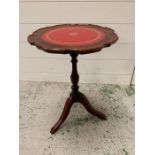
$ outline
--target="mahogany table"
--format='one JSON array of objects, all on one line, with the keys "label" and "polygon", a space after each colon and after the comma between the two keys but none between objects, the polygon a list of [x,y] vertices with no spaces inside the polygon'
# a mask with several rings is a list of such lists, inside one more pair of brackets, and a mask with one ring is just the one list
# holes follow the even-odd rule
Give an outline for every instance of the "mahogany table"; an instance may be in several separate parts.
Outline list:
[{"label": "mahogany table", "polygon": [[59,25],[48,27],[42,28],[37,30],[27,37],[30,44],[34,45],[38,48],[44,51],[49,53],[62,54],[70,54],[71,58],[72,68],[71,78],[72,86],[71,88],[72,90],[66,102],[62,113],[59,119],[55,125],[52,128],[50,132],[53,134],[58,130],[61,125],[66,119],[69,114],[71,108],[74,103],[77,102],[81,103],[85,108],[87,111],[96,116],[102,119],[106,120],[107,118],[104,114],[98,111],[92,107],[85,95],[80,92],[79,91],[78,80],[79,82],[79,77],[77,69],[77,58],[79,54],[88,54],[93,53],[99,51],[104,47],[108,47],[114,43],[118,40],[118,37],[116,33],[111,28],[98,26],[97,25],[87,24],[62,24],[64,25]]}]

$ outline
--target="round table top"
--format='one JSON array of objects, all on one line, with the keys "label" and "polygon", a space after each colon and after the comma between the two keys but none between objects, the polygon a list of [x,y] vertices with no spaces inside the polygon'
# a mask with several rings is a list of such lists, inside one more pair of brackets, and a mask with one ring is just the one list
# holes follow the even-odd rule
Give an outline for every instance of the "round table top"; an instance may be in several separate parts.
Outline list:
[{"label": "round table top", "polygon": [[116,33],[111,28],[98,26],[99,25],[85,24],[62,24],[64,25],[59,25],[48,27],[42,28],[37,30],[27,37],[30,44],[34,45],[40,49],[50,53],[65,54],[73,53],[82,54],[86,54],[95,52],[100,51],[103,47],[108,47],[114,43],[118,40],[118,37]]}]

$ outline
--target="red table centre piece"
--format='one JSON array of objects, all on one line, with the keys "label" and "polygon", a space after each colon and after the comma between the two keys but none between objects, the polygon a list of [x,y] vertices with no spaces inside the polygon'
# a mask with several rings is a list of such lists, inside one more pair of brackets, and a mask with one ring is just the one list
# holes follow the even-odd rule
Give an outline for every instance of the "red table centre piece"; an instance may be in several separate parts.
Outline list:
[{"label": "red table centre piece", "polygon": [[85,24],[62,24],[64,25],[59,25],[48,27],[42,28],[37,30],[27,37],[30,44],[34,45],[38,48],[44,51],[49,53],[64,54],[70,54],[71,58],[72,66],[72,71],[70,79],[71,77],[72,86],[71,88],[72,90],[69,97],[66,102],[62,113],[59,119],[56,124],[55,124],[51,130],[51,133],[54,134],[65,120],[67,117],[72,106],[75,102],[78,102],[82,104],[88,112],[99,117],[100,118],[105,120],[107,117],[102,113],[92,107],[85,95],[80,92],[79,91],[78,80],[79,82],[79,77],[77,69],[77,56],[80,54],[87,54],[99,51],[104,47],[108,47],[114,43],[118,40],[118,37],[116,33],[111,28],[98,26],[99,25]]},{"label": "red table centre piece", "polygon": [[105,37],[105,33],[102,32],[93,28],[80,26],[67,26],[69,27],[64,27],[57,29],[54,30],[50,30],[44,33],[41,38],[46,42],[55,44],[59,45],[74,46],[83,46],[88,44],[94,44],[100,41],[103,41]]}]

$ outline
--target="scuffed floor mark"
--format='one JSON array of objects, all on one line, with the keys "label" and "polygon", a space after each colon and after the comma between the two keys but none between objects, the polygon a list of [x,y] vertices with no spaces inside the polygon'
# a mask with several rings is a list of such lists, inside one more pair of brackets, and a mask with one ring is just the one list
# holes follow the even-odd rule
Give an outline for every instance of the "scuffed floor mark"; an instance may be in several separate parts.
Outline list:
[{"label": "scuffed floor mark", "polygon": [[135,94],[135,89],[134,85],[130,85],[125,89],[128,96],[131,96]]},{"label": "scuffed floor mark", "polygon": [[122,149],[124,150],[122,150],[124,154],[125,155],[129,155],[125,148]]},{"label": "scuffed floor mark", "polygon": [[114,85],[108,84],[110,85],[103,85],[100,90],[100,94],[101,93],[103,97],[107,97],[109,100],[116,101],[117,99],[113,97],[113,94],[117,93],[116,92],[121,90],[120,86],[118,85]]}]

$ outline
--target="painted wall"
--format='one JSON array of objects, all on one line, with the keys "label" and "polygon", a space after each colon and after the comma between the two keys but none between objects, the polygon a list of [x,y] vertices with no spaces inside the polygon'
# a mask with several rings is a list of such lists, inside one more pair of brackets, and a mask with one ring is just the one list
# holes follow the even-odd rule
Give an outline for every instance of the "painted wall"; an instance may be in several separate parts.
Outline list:
[{"label": "painted wall", "polygon": [[66,82],[70,81],[69,75],[70,77],[71,68],[70,59],[69,55],[63,55],[49,54],[37,49],[33,46],[30,46],[27,41],[27,36],[32,32],[38,28],[47,26],[52,25],[64,23],[88,23],[97,24],[103,26],[107,26],[113,28],[119,36],[119,41],[114,45],[109,48],[104,49],[100,52],[92,54],[84,55],[78,57],[79,61],[78,65],[79,69],[81,83],[103,83],[128,84],[130,83],[134,65],[134,1],[130,0],[96,0],[98,1],[88,0],[83,1],[81,0],[56,0],[58,1],[50,0],[21,0],[20,3],[20,80],[39,81],[47,81]]}]

